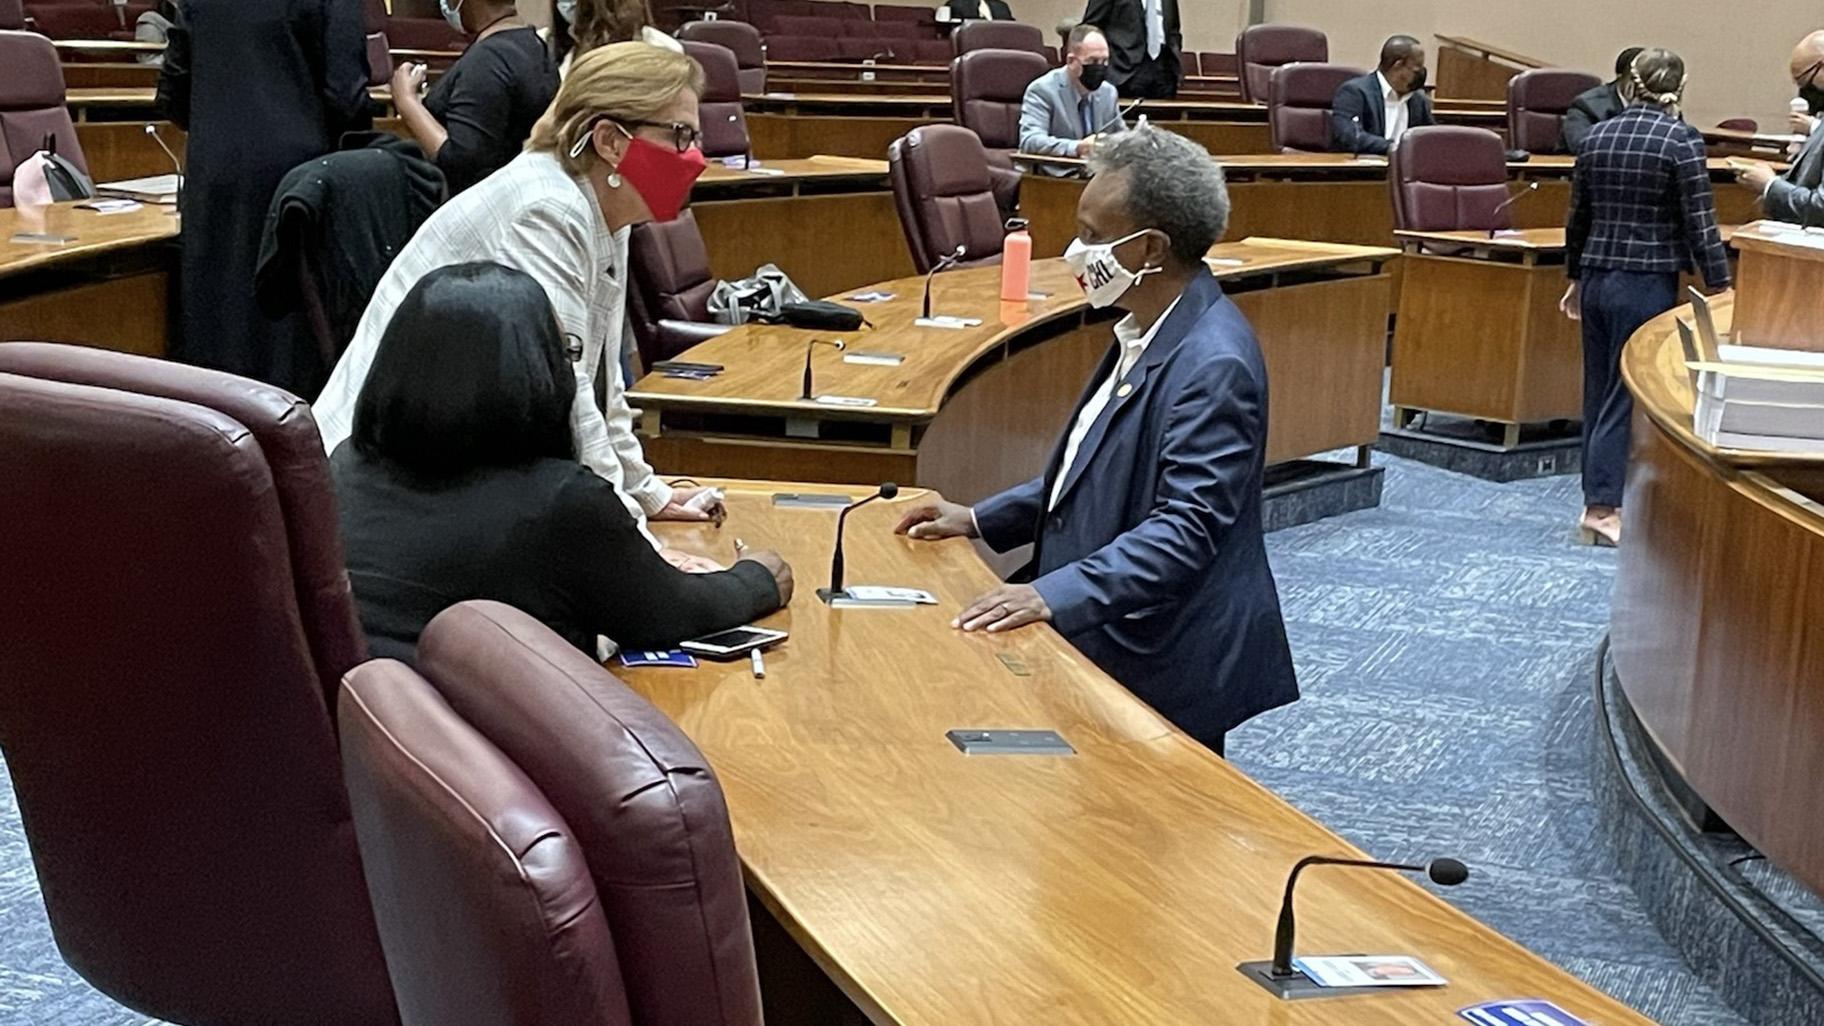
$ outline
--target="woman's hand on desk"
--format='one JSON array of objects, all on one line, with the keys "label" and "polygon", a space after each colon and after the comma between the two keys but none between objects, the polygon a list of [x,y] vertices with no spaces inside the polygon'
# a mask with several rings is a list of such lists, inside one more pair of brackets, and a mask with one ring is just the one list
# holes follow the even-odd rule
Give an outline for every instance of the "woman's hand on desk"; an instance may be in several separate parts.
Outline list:
[{"label": "woman's hand on desk", "polygon": [[992,633],[999,633],[1051,619],[1051,611],[1039,592],[1030,584],[1006,584],[998,587],[978,598],[962,611],[951,625],[966,632],[985,631]]},{"label": "woman's hand on desk", "polygon": [[715,520],[723,512],[720,503],[698,503],[693,501],[699,494],[709,490],[703,487],[685,487],[674,489],[670,502],[650,518],[665,521],[690,521],[701,522]]},{"label": "woman's hand on desk", "polygon": [[921,540],[935,540],[957,537],[976,538],[978,533],[971,507],[949,502],[935,496],[911,508],[895,528],[895,533]]}]

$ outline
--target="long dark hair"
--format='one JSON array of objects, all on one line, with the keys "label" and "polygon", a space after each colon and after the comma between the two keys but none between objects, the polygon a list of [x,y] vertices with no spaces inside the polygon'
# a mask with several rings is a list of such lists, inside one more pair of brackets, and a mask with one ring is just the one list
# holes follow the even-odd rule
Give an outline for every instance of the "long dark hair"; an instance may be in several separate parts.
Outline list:
[{"label": "long dark hair", "polygon": [[361,454],[422,478],[449,478],[480,467],[515,466],[541,458],[576,459],[570,417],[577,382],[546,290],[528,274],[492,262],[453,264],[426,275],[407,294],[388,325],[355,406],[352,442]]}]

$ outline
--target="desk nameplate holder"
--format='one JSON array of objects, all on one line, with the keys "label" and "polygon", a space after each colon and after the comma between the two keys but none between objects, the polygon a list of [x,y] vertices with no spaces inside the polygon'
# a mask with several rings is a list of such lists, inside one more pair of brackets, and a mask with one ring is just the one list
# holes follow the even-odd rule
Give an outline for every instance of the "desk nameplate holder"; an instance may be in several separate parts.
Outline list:
[{"label": "desk nameplate holder", "polygon": [[934,328],[952,330],[963,330],[981,326],[983,322],[981,318],[963,318],[945,315],[941,315],[927,318],[921,317],[914,321],[915,326],[923,328]]},{"label": "desk nameplate holder", "polygon": [[898,367],[904,362],[904,356],[892,353],[860,351],[849,351],[843,357],[843,363],[855,365]]},{"label": "desk nameplate holder", "polygon": [[773,493],[772,504],[778,507],[828,510],[832,509],[839,510],[852,504],[856,500],[852,496],[833,494],[803,493]]},{"label": "desk nameplate holder", "polygon": [[1021,729],[954,729],[946,732],[947,739],[964,755],[1023,755],[1074,756],[1077,752],[1060,734],[1051,730]]},{"label": "desk nameplate holder", "polygon": [[1287,976],[1275,976],[1272,971],[1272,959],[1239,963],[1236,970],[1280,999],[1290,1001],[1384,993],[1390,989],[1383,987],[1324,987],[1302,972],[1296,971]]}]

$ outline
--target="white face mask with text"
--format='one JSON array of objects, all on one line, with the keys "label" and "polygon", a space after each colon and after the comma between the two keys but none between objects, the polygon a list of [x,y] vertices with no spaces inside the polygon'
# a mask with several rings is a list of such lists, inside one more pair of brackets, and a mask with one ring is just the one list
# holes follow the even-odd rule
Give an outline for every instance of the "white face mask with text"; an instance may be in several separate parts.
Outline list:
[{"label": "white face mask with text", "polygon": [[1114,248],[1152,230],[1143,229],[1107,243],[1087,244],[1079,238],[1072,240],[1063,257],[1083,288],[1091,307],[1104,308],[1115,304],[1145,275],[1158,272],[1159,268],[1143,268],[1138,272],[1129,270],[1113,255]]}]

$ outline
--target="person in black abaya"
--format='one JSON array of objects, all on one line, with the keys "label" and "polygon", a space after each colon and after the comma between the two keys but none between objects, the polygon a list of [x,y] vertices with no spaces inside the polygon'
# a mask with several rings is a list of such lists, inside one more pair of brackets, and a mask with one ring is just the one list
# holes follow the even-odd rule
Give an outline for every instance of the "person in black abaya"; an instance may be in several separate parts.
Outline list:
[{"label": "person in black abaya", "polygon": [[267,318],[255,303],[254,276],[267,212],[278,183],[293,167],[333,151],[342,133],[371,125],[362,0],[184,0],[170,35],[157,93],[160,112],[189,133],[182,236],[181,327],[169,350],[173,358],[262,380],[310,398],[328,375],[316,345],[300,315]]}]

